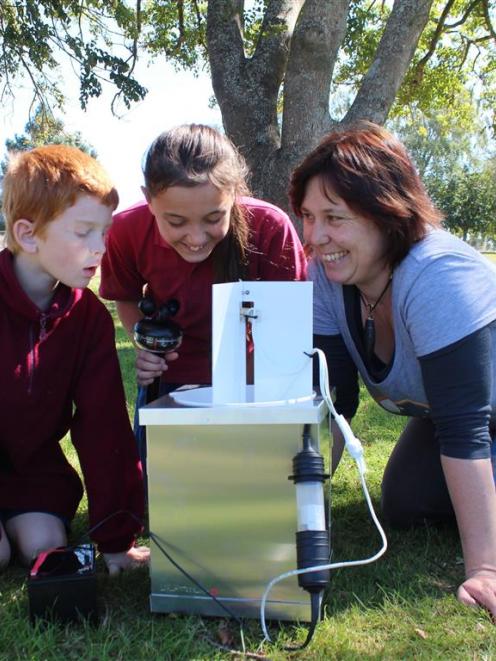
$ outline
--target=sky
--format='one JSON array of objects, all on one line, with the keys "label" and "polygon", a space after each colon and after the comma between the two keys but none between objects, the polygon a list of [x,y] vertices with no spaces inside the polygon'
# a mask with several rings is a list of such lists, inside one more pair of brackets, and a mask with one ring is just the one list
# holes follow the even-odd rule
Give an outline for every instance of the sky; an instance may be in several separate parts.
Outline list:
[{"label": "sky", "polygon": [[[81,110],[78,99],[78,80],[70,70],[64,73],[64,89],[67,99],[64,113],[55,113],[57,117],[63,120],[66,129],[71,132],[80,131],[84,140],[95,148],[99,159],[111,176],[119,192],[121,210],[142,198],[140,187],[142,183],[141,164],[143,156],[149,145],[159,133],[178,124],[194,122],[203,123],[222,129],[222,122],[219,107],[209,108],[209,100],[213,95],[210,79],[207,73],[195,78],[191,72],[178,72],[162,61],[147,65],[144,61],[137,64],[136,77],[149,91],[143,101],[132,105],[130,110],[121,107],[122,115],[118,118],[112,115],[110,105],[115,89],[109,85],[99,99],[91,99],[86,111]],[[5,140],[23,132],[28,119],[31,96],[28,90],[19,87],[13,100],[4,102],[0,110],[0,158],[5,154]]]}]

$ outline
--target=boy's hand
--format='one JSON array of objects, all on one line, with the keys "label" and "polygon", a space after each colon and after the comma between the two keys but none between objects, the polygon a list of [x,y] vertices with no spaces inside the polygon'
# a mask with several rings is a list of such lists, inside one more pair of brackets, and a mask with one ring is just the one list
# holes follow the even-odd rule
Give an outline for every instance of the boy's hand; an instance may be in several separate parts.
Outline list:
[{"label": "boy's hand", "polygon": [[151,352],[140,349],[137,350],[136,367],[136,371],[138,384],[142,386],[146,386],[151,384],[155,378],[161,376],[162,373],[167,370],[167,362],[178,359],[179,355],[177,352],[173,351],[166,354],[165,358]]},{"label": "boy's hand", "polygon": [[115,576],[119,575],[121,571],[138,568],[149,564],[150,552],[149,548],[144,546],[140,547],[131,547],[128,551],[117,553],[104,553],[103,556],[110,576]]}]

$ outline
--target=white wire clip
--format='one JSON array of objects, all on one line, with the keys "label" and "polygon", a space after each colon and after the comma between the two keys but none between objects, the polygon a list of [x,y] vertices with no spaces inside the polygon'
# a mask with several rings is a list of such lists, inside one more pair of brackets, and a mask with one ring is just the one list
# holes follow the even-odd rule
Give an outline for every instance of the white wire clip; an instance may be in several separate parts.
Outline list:
[{"label": "white wire clip", "polygon": [[334,417],[337,424],[343,436],[345,442],[345,446],[350,456],[354,459],[361,474],[363,475],[366,470],[363,447],[361,442],[354,434],[347,420],[340,414],[336,414]]}]

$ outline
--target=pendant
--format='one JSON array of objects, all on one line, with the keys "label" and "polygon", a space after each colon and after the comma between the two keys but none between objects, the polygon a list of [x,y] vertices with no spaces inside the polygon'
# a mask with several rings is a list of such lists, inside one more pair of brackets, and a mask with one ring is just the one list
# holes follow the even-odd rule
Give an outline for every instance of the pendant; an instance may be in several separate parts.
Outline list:
[{"label": "pendant", "polygon": [[369,316],[366,320],[364,328],[364,340],[366,355],[368,360],[370,361],[374,353],[375,341],[375,323],[373,318]]}]

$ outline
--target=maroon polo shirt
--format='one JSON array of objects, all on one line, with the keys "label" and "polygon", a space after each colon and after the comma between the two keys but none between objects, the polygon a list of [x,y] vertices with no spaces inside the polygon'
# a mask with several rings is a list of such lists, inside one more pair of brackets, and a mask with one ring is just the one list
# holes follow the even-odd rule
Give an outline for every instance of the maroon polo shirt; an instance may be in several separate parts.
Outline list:
[{"label": "maroon polo shirt", "polygon": [[[170,363],[162,378],[169,383],[211,383],[211,331],[212,285],[214,281],[213,254],[202,262],[195,264],[188,263],[162,238],[147,204],[143,201],[115,215],[108,238],[107,251],[103,259],[100,293],[103,298],[120,301],[140,301],[145,285],[156,302],[163,303],[173,298],[179,300],[180,308],[174,319],[183,329],[184,335],[177,360]],[[288,216],[274,205],[251,198],[243,198],[239,201],[246,211],[250,229],[248,279],[269,281],[302,280],[306,275],[306,259],[297,233]]]}]

